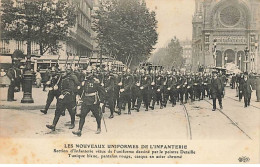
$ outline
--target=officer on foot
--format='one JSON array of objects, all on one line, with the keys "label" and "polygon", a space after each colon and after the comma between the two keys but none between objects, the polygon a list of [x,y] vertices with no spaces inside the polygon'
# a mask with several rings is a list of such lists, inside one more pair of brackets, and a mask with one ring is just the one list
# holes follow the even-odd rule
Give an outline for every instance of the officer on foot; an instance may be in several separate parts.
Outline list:
[{"label": "officer on foot", "polygon": [[82,99],[81,111],[79,125],[78,131],[74,131],[72,132],[74,135],[81,136],[83,127],[85,122],[85,119],[90,110],[96,119],[97,125],[97,129],[96,134],[102,133],[101,132],[101,121],[100,104],[104,105],[103,104],[103,98],[105,94],[105,90],[104,89],[100,84],[97,78],[95,78],[92,74],[88,76],[87,76],[85,80],[84,85],[81,89]]}]

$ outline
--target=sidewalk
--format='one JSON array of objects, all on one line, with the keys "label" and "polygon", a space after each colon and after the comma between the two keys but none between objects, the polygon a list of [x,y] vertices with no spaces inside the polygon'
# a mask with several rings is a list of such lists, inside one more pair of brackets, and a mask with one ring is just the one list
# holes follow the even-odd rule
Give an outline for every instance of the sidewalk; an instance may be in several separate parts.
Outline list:
[{"label": "sidewalk", "polygon": [[[7,95],[8,87],[3,87],[5,88],[0,88],[0,109],[8,109],[27,110],[37,110],[44,109],[46,103],[48,91],[45,92],[41,90],[43,89],[41,88],[33,88],[32,91],[32,95],[34,102],[35,103],[21,103],[21,99],[23,98],[23,93],[22,91],[14,93],[14,99],[18,100],[17,101],[13,101],[11,102],[7,101]],[[51,108],[55,108],[56,100],[57,99],[54,99],[50,107]]]}]

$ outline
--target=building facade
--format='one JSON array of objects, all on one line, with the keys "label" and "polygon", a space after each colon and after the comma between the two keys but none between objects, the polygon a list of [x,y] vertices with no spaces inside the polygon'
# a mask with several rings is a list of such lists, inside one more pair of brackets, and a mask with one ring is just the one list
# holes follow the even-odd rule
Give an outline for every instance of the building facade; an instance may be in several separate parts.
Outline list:
[{"label": "building facade", "polygon": [[191,40],[185,39],[187,40],[181,41],[180,42],[181,47],[182,45],[183,51],[183,55],[182,55],[185,60],[185,64],[186,66],[190,66],[192,63],[192,44]]},{"label": "building facade", "polygon": [[[71,40],[65,41],[57,41],[61,47],[56,54],[59,55],[60,59],[66,59],[67,56],[79,57],[83,58],[83,59],[92,55],[93,47],[92,35],[91,22],[91,16],[93,8],[93,0],[69,0],[70,3],[76,3],[77,9],[77,14],[76,23],[74,27],[70,29],[70,33],[69,35]],[[27,41],[18,41],[10,39],[1,39],[0,43],[0,63],[11,63],[11,56],[15,50],[21,50],[25,56],[27,53]],[[35,57],[35,56],[39,57],[40,53],[40,49],[39,45],[32,41],[31,48],[32,56]],[[42,57],[46,56],[49,59],[43,59],[42,64],[51,62],[52,60],[54,65],[58,61],[50,59],[53,54],[47,51]],[[3,62],[1,60],[5,61]]]},{"label": "building facade", "polygon": [[193,22],[192,49],[192,56],[193,70],[197,70],[199,66],[212,67],[216,66],[219,67],[225,67],[226,63],[234,63],[241,71],[256,72],[260,73],[260,67],[258,64],[260,63],[259,52],[260,26],[260,0],[195,0],[195,11],[192,22]]}]

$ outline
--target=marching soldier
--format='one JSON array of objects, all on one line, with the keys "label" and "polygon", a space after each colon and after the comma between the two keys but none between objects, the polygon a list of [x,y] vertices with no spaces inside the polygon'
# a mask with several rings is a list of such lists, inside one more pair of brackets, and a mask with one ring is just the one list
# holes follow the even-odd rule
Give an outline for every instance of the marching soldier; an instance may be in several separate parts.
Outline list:
[{"label": "marching soldier", "polygon": [[142,96],[142,99],[138,99],[138,107],[136,108],[140,109],[140,107],[143,99],[143,101],[146,109],[144,110],[147,111],[148,111],[149,103],[150,103],[150,99],[151,83],[151,76],[149,75],[149,71],[146,71],[146,75],[143,78],[141,82],[141,86],[140,88]]},{"label": "marching soldier", "polygon": [[156,71],[154,71],[150,72],[154,75],[152,75],[151,90],[151,100],[152,104],[150,106],[151,109],[154,110],[155,102],[157,101],[156,96],[156,90],[157,92],[156,87]]},{"label": "marching soldier", "polygon": [[[160,108],[161,110],[163,107],[163,100],[162,96],[163,90],[163,76],[160,74],[158,74],[156,78],[156,101],[159,102]],[[155,105],[153,104],[152,104],[153,106]]]},{"label": "marching soldier", "polygon": [[46,104],[44,109],[40,110],[43,114],[47,114],[47,112],[54,98],[54,96],[57,100],[60,95],[60,89],[59,91],[61,78],[62,77],[60,73],[59,75],[57,71],[54,71],[52,74],[52,76],[49,81],[46,82],[46,86],[49,86],[49,90],[47,98]]},{"label": "marching soldier", "polygon": [[208,76],[205,78],[207,78],[206,81],[206,88],[207,96],[210,100],[211,98],[211,76],[209,73]]},{"label": "marching soldier", "polygon": [[71,118],[71,124],[70,129],[73,129],[75,126],[75,117],[76,113],[75,109],[76,103],[75,97],[77,92],[76,92],[75,88],[76,84],[78,87],[79,83],[76,76],[70,74],[71,72],[70,70],[66,71],[65,69],[61,69],[62,76],[61,80],[60,89],[61,93],[57,101],[56,107],[54,120],[52,125],[46,125],[46,127],[55,131],[56,126],[60,117],[65,110],[66,110],[67,108]]},{"label": "marching soldier", "polygon": [[103,98],[105,95],[105,91],[103,87],[101,85],[97,78],[96,78],[92,75],[88,75],[85,80],[83,85],[80,90],[82,97],[81,111],[79,125],[78,131],[74,131],[72,132],[74,135],[81,136],[83,127],[85,122],[85,119],[88,113],[91,111],[96,119],[97,125],[97,129],[96,134],[102,133],[101,132],[101,117],[100,106],[105,105],[103,104],[104,100]]},{"label": "marching soldier", "polygon": [[121,114],[121,110],[124,108],[125,110],[125,107],[122,106],[126,106],[126,102],[128,105],[128,114],[131,114],[131,88],[133,83],[133,79],[131,75],[128,74],[130,73],[126,73],[123,77],[122,82],[123,80],[122,85],[120,82],[121,87],[119,91],[119,109],[118,113]]},{"label": "marching soldier", "polygon": [[170,88],[171,89],[170,93],[170,97],[172,105],[173,108],[176,104],[176,100],[178,95],[177,88],[177,77],[175,76],[175,72],[172,77],[172,80]]},{"label": "marching soldier", "polygon": [[133,79],[132,92],[132,108],[130,109],[136,109],[137,111],[138,112],[140,111],[138,110],[140,109],[136,108],[136,103],[138,99],[142,99],[141,91],[140,90],[142,75],[140,71],[141,70],[136,71],[136,74],[133,75]]},{"label": "marching soldier", "polygon": [[192,80],[191,76],[187,76],[187,82],[186,80],[187,84],[187,85],[185,93],[185,103],[187,103],[187,102],[189,95],[192,103],[194,101],[193,96],[193,78]]},{"label": "marching soldier", "polygon": [[184,93],[185,89],[185,88],[187,84],[187,82],[185,82],[184,78],[180,73],[177,83],[177,91],[180,102],[180,104],[183,104],[183,98],[185,91]]},{"label": "marching soldier", "polygon": [[111,113],[109,117],[110,119],[114,117],[114,113],[113,115],[115,108],[115,103],[114,105],[115,99],[114,101],[114,96],[115,92],[114,94],[115,80],[113,74],[110,74],[108,73],[105,80],[104,86],[106,94],[105,95],[105,100],[108,104],[110,110],[110,114]]}]

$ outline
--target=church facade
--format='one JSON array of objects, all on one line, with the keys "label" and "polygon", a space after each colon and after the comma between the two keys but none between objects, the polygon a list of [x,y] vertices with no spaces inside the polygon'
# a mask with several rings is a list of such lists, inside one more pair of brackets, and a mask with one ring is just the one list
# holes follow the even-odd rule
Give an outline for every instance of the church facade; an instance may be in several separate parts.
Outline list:
[{"label": "church facade", "polygon": [[192,64],[193,70],[197,70],[200,66],[209,67],[224,67],[228,63],[234,63],[241,71],[256,72],[260,73],[259,41],[260,37],[260,0],[195,0],[195,12],[193,18],[192,54]]}]

